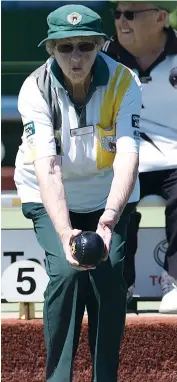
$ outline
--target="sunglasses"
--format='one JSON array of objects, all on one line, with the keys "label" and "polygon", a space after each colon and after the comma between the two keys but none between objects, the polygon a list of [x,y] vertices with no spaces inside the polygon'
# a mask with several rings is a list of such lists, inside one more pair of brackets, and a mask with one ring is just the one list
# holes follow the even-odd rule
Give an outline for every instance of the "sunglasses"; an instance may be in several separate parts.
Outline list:
[{"label": "sunglasses", "polygon": [[124,11],[116,10],[114,15],[116,20],[121,18],[121,14],[122,15],[128,20],[131,21],[135,19],[136,18],[136,14],[141,13],[147,12],[150,11],[159,11],[159,9],[155,8],[150,8],[152,9],[148,9],[136,11],[128,11],[130,10]]},{"label": "sunglasses", "polygon": [[57,49],[59,53],[63,53],[67,54],[72,53],[75,47],[82,53],[90,52],[94,50],[97,44],[93,42],[84,42],[77,45],[69,44],[62,44],[57,46]]}]

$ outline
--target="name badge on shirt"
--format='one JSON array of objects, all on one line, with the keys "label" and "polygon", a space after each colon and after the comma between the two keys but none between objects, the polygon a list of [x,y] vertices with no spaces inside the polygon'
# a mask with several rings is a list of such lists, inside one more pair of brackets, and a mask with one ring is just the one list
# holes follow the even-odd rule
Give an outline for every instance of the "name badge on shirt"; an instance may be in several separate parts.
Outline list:
[{"label": "name badge on shirt", "polygon": [[73,129],[71,129],[70,132],[71,137],[84,135],[93,133],[94,131],[94,126],[88,126],[79,128]]}]

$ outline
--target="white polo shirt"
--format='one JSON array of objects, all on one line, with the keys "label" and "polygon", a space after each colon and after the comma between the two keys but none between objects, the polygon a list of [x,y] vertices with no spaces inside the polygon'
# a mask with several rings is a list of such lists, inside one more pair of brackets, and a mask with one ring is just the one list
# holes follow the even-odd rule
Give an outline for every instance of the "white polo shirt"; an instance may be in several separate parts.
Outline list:
[{"label": "white polo shirt", "polygon": [[[74,212],[90,212],[104,208],[110,189],[113,176],[113,163],[116,151],[121,153],[138,152],[139,148],[139,128],[138,124],[141,107],[141,85],[137,77],[132,71],[100,52],[97,56],[93,74],[93,82],[96,88],[85,106],[85,127],[77,112],[77,109],[62,84],[51,70],[52,86],[56,87],[61,113],[62,124],[55,132],[53,127],[49,107],[41,94],[34,77],[30,76],[26,79],[19,94],[18,107],[23,121],[24,129],[21,146],[19,148],[16,160],[15,179],[16,186],[22,203],[33,202],[42,203],[38,182],[34,170],[34,160],[48,156],[57,155],[56,138],[60,140],[61,145],[62,165],[63,180],[69,209]],[[137,180],[134,190],[130,198],[129,203],[139,200],[139,184]],[[49,58],[48,63],[49,67],[54,60]]]},{"label": "white polo shirt", "polygon": [[107,54],[131,68],[139,77],[142,84],[142,106],[140,122],[141,137],[140,144],[140,161],[139,172],[147,172],[177,168],[177,32],[170,28],[166,31],[167,35],[167,42],[164,51],[154,64],[150,66],[147,70],[143,72],[132,55],[120,45],[115,36],[112,42],[107,41],[103,49]]},{"label": "white polo shirt", "polygon": [[146,134],[142,135],[140,147],[140,161],[139,172],[145,172],[177,168],[177,85],[174,87],[172,78],[176,77],[176,84],[177,82],[177,54],[168,56],[161,62],[151,70],[150,74],[151,80],[147,83],[142,84],[142,107],[140,124],[141,132]]}]

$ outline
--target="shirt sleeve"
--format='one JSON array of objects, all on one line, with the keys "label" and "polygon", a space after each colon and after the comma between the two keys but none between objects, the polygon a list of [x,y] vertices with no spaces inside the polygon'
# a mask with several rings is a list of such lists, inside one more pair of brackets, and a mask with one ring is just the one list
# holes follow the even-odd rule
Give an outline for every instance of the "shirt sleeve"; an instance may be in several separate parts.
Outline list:
[{"label": "shirt sleeve", "polygon": [[24,148],[24,164],[29,164],[33,163],[37,159],[49,156],[56,155],[56,146],[55,142],[54,131],[52,123],[49,109],[47,104],[43,98],[38,87],[35,79],[29,76],[25,81],[21,88],[18,100],[18,109],[21,115],[22,120],[24,128],[23,135],[22,139]]},{"label": "shirt sleeve", "polygon": [[120,106],[116,120],[116,144],[117,152],[132,152],[139,153],[140,133],[139,122],[141,109],[142,105],[142,89],[141,84],[136,74],[131,71],[132,75],[132,80],[130,85],[124,97]]}]

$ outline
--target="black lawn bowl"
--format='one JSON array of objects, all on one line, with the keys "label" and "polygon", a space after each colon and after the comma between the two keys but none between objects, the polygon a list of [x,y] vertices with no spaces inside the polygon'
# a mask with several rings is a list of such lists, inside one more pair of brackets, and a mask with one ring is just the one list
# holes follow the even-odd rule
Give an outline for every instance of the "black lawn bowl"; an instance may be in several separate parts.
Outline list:
[{"label": "black lawn bowl", "polygon": [[99,265],[102,261],[104,256],[105,248],[103,240],[97,233],[90,231],[84,231],[84,232],[75,238],[72,244],[72,254],[75,259],[79,262],[79,265],[84,266],[95,266]]}]

